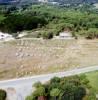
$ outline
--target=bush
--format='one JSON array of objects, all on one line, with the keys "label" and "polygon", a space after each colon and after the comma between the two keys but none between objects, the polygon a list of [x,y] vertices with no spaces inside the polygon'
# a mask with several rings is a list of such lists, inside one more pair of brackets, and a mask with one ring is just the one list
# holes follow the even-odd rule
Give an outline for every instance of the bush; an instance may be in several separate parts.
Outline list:
[{"label": "bush", "polygon": [[0,100],[6,100],[7,95],[6,92],[7,91],[1,90],[0,91]]},{"label": "bush", "polygon": [[77,32],[72,33],[74,34],[75,37],[75,35],[78,36],[78,35],[83,36],[87,39],[91,39],[98,38],[98,29],[96,28],[90,28],[87,30],[81,30]]},{"label": "bush", "polygon": [[59,96],[60,92],[61,91],[57,88],[55,88],[50,91],[50,96],[55,96],[53,97],[58,96]]},{"label": "bush", "polygon": [[56,77],[55,77],[51,79],[50,82],[51,83],[56,83],[54,82],[59,83],[60,82],[60,78]]},{"label": "bush", "polygon": [[38,82],[34,84],[34,87],[37,88],[44,86],[40,83],[42,82]]},{"label": "bush", "polygon": [[45,96],[46,94],[45,89],[46,88],[42,86],[38,88],[37,87],[37,91],[36,89],[35,92],[36,96]]},{"label": "bush", "polygon": [[44,32],[42,35],[43,39],[52,39],[53,37],[53,33],[51,32]]},{"label": "bush", "polygon": [[86,33],[86,37],[87,39],[91,39],[98,38],[98,29],[94,28],[90,28]]}]

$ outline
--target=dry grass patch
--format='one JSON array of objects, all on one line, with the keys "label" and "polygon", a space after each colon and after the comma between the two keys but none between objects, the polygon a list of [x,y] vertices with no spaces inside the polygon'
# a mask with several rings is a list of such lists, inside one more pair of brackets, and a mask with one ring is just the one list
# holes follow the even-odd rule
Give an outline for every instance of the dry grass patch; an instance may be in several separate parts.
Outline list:
[{"label": "dry grass patch", "polygon": [[[90,66],[98,65],[98,41],[96,40],[86,40],[82,39],[76,40],[44,40],[28,39],[24,39],[22,40],[18,40],[10,42],[4,43],[1,45],[0,46],[0,68],[4,69],[3,70],[1,75],[0,73],[0,78],[4,78],[5,79],[9,78],[20,77],[31,75],[48,73],[53,72],[63,71],[70,70],[75,68],[79,68],[79,66],[85,67]],[[7,71],[7,72],[4,71],[8,70]]]}]

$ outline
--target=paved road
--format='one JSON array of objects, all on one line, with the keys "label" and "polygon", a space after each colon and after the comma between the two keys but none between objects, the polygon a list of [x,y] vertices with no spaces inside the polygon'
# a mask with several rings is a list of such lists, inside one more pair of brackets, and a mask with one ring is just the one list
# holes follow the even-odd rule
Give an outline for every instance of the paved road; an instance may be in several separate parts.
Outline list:
[{"label": "paved road", "polygon": [[93,66],[91,67],[76,69],[69,71],[56,73],[43,75],[34,76],[30,77],[15,79],[10,80],[0,81],[0,88],[5,89],[8,91],[8,90],[14,90],[14,93],[11,91],[11,94],[9,91],[9,95],[12,95],[10,96],[9,96],[9,100],[25,100],[24,98],[31,93],[32,89],[32,86],[34,83],[39,81],[43,83],[49,80],[55,76],[60,77],[69,76],[83,73],[88,72],[89,72],[93,71],[98,70],[98,66]]}]

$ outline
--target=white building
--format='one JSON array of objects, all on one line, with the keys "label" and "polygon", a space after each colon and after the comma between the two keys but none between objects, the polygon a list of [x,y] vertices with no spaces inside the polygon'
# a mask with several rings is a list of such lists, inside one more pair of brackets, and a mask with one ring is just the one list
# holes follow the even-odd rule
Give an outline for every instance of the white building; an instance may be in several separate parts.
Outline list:
[{"label": "white building", "polygon": [[73,38],[71,33],[66,31],[64,32],[59,33],[59,38],[62,39],[72,39]]},{"label": "white building", "polygon": [[39,2],[43,2],[44,3],[49,1],[47,0],[39,0]]}]

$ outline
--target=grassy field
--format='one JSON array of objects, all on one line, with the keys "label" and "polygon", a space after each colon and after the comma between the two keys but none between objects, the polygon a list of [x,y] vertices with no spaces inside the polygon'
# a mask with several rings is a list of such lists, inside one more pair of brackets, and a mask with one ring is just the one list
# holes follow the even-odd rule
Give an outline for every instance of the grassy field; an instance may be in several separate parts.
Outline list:
[{"label": "grassy field", "polygon": [[98,94],[98,71],[96,71],[94,72],[88,73],[86,74],[87,78],[90,82],[90,84],[95,92]]},{"label": "grassy field", "polygon": [[73,40],[43,40],[29,39],[25,39],[23,40],[18,40],[7,43],[1,43],[0,46],[0,79],[5,79],[16,78],[26,76],[41,74],[50,73],[54,72],[65,71],[73,69],[82,67],[86,67],[98,65],[98,40],[87,40],[83,39]]}]

